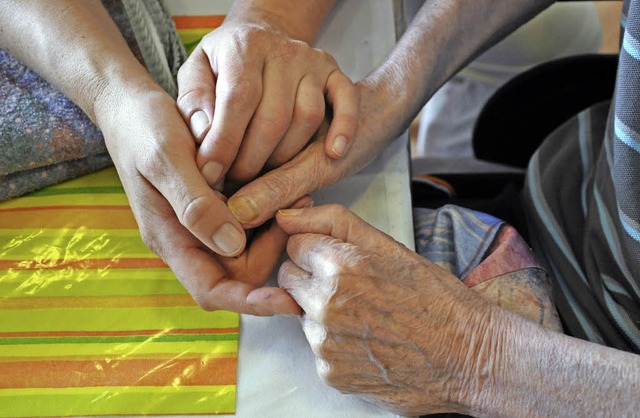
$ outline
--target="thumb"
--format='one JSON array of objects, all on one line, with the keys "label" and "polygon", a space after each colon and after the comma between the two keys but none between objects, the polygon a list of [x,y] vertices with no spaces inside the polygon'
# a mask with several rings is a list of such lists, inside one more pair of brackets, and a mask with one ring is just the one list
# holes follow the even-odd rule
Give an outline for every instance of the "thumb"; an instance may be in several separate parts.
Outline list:
[{"label": "thumb", "polygon": [[341,173],[346,173],[348,166],[344,160],[333,160],[324,153],[324,141],[318,141],[313,143],[289,162],[254,180],[237,191],[228,201],[228,207],[245,229],[258,226],[272,218],[277,210],[290,207],[301,197],[317,190],[322,187],[334,183],[342,177]]},{"label": "thumb", "polygon": [[330,76],[327,82],[326,89],[327,102],[332,106],[333,112],[332,120],[325,141],[325,151],[330,158],[335,159],[340,159],[348,152],[355,137],[358,126],[360,99],[360,95],[358,90],[347,76],[338,70],[335,70]]}]

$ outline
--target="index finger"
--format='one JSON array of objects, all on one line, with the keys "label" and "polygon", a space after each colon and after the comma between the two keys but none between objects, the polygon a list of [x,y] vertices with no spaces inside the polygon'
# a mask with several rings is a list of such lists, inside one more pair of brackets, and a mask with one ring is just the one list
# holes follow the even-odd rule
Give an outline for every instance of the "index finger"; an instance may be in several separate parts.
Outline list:
[{"label": "index finger", "polygon": [[290,234],[320,234],[332,237],[342,241],[354,244],[365,251],[387,256],[403,257],[407,254],[406,247],[388,235],[369,224],[354,213],[343,206],[336,204],[331,204],[311,208],[291,209],[280,210],[276,215],[277,222],[283,230]]},{"label": "index finger", "polygon": [[251,57],[245,57],[238,52],[229,51],[217,58],[217,75],[213,118],[209,131],[205,137],[198,152],[196,161],[209,185],[213,185],[227,172],[235,160],[249,124],[260,102],[262,95],[262,80],[263,62]]}]

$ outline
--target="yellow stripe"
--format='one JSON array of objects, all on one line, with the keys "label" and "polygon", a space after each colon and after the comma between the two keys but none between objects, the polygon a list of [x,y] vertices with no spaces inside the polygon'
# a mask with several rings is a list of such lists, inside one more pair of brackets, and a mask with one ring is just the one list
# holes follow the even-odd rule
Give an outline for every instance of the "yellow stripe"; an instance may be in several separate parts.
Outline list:
[{"label": "yellow stripe", "polygon": [[97,308],[91,309],[67,309],[63,308],[13,311],[15,310],[0,310],[0,331],[5,332],[90,331],[103,331],[159,329],[179,329],[210,328],[213,324],[220,328],[230,328],[239,326],[239,315],[226,311],[205,312],[198,307],[136,308]]},{"label": "yellow stripe", "polygon": [[185,37],[189,39],[186,40],[193,40],[199,38],[201,38],[211,32],[212,28],[183,28],[177,30],[181,38]]},{"label": "yellow stripe", "polygon": [[[86,230],[78,229],[73,232],[56,236],[48,234],[36,234],[25,238],[15,237],[19,244],[0,252],[0,260],[20,260],[63,259],[67,260],[93,258],[108,258],[119,257],[124,255],[128,258],[148,258],[157,257],[143,242],[136,229],[128,237],[123,234],[117,238],[107,233],[101,235],[85,234]],[[5,231],[0,232],[0,246],[9,233]]]},{"label": "yellow stripe", "polygon": [[180,356],[206,355],[212,358],[224,358],[238,355],[238,341],[212,341],[206,342],[196,341],[194,342],[113,343],[73,344],[44,344],[10,345],[0,346],[0,363],[7,361],[19,361],[18,358],[23,358],[43,360],[48,357],[55,358],[77,359],[84,358],[95,358],[100,359],[111,358],[115,359],[136,357],[157,358],[163,355]]},{"label": "yellow stripe", "polygon": [[[109,187],[121,187],[121,183],[114,168],[110,168],[81,177],[43,189],[44,190],[60,190],[76,188]],[[28,207],[32,205],[31,202],[37,199],[43,199],[46,197],[31,197],[27,196],[12,199],[4,202],[0,202],[0,209],[15,207]],[[60,196],[51,196],[53,202],[59,205],[63,202],[68,205],[73,203],[80,195],[68,195],[61,199]],[[111,198],[117,198],[121,202],[123,197],[127,203],[125,194],[110,194]],[[99,195],[86,195],[79,199],[94,198],[97,200]],[[59,198],[56,201],[55,197]]]},{"label": "yellow stripe", "polygon": [[110,167],[103,170],[76,178],[50,187],[46,189],[59,189],[83,187],[98,187],[121,186],[121,183],[114,167]]},{"label": "yellow stripe", "polygon": [[83,228],[80,232],[78,228],[49,228],[45,229],[39,228],[22,228],[18,230],[0,229],[0,242],[12,240],[20,241],[33,239],[40,236],[55,239],[62,236],[73,236],[77,235],[81,237],[96,238],[106,235],[115,238],[130,238],[140,236],[139,232],[137,228],[119,229],[105,229],[93,228],[89,229]]},{"label": "yellow stripe", "polygon": [[151,415],[232,413],[235,409],[236,385],[225,385],[223,386],[176,386],[154,387],[97,387],[41,389],[0,389],[0,417],[51,416],[93,415],[130,415],[147,414]]},{"label": "yellow stripe", "polygon": [[[54,270],[22,270],[0,271],[1,282],[21,284],[29,280],[39,281],[42,286],[44,284],[49,285],[57,281],[63,281],[71,283],[81,283],[88,280],[97,280],[101,282],[107,281],[132,280],[130,281],[142,280],[175,281],[175,276],[169,268],[164,268],[132,269],[87,269],[70,272],[68,271],[64,274]],[[110,293],[117,294],[109,284],[103,287],[103,294],[107,288]]]},{"label": "yellow stripe", "polygon": [[104,296],[107,288],[110,295],[127,296],[152,295],[180,295],[188,293],[169,268],[161,269],[106,269],[101,271],[93,269],[68,271],[64,270],[42,270],[30,271],[26,270],[0,271],[0,295],[11,298],[16,297],[49,297],[72,296],[78,297],[93,296]]}]

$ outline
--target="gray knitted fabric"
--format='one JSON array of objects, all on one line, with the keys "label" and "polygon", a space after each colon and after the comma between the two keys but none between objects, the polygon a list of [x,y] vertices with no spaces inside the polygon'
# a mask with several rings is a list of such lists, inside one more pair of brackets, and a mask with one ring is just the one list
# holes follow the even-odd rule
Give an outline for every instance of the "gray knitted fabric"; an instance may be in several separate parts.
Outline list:
[{"label": "gray knitted fabric", "polygon": [[[102,134],[79,107],[37,74],[18,61],[6,51],[0,49],[0,159],[0,200],[4,200],[101,169],[111,164]],[[171,18],[164,8],[160,0],[101,0],[138,60],[147,67],[156,81],[175,97],[177,93],[176,82],[177,71],[186,56]]]},{"label": "gray knitted fabric", "polygon": [[178,92],[176,80],[179,67],[186,59],[186,53],[183,45],[179,38],[171,17],[160,0],[122,0],[128,19],[148,70],[155,80],[175,98]]}]

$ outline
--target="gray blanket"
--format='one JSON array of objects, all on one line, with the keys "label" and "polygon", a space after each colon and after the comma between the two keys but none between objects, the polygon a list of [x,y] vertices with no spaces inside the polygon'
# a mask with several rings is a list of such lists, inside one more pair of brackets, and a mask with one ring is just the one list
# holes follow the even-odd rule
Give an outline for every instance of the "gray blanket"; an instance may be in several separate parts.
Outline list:
[{"label": "gray blanket", "polygon": [[[0,200],[5,200],[69,179],[112,165],[101,132],[79,107],[37,74],[17,60],[7,52],[0,48],[0,170]],[[170,17],[158,0],[103,0],[104,5],[120,30],[133,53],[159,83],[171,94],[175,96],[177,92],[175,78],[179,67],[186,56]]]}]

